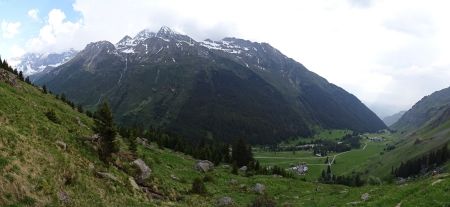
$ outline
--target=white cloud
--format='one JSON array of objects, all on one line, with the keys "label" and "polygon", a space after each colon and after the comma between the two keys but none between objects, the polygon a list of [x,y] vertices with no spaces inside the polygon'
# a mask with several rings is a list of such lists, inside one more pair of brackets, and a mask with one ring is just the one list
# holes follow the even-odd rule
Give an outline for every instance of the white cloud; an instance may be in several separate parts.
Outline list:
[{"label": "white cloud", "polygon": [[27,13],[29,17],[36,21],[40,20],[39,19],[39,15],[38,17],[39,10],[37,9],[32,9],[27,12]]},{"label": "white cloud", "polygon": [[157,31],[163,24],[190,35],[199,41],[206,38],[219,39],[228,35],[261,42],[267,42],[289,56],[304,64],[308,68],[354,94],[381,115],[406,109],[423,96],[450,85],[450,40],[450,26],[448,22],[450,15],[447,10],[450,2],[435,0],[425,2],[420,0],[405,0],[389,1],[363,0],[331,1],[325,0],[268,1],[250,0],[246,1],[234,0],[220,1],[198,0],[187,1],[181,0],[135,0],[128,4],[120,0],[74,0],[73,9],[81,14],[82,18],[76,21],[68,21],[61,10],[51,10],[47,24],[40,31],[39,36],[29,41],[27,50],[60,50],[70,48],[82,49],[90,41],[108,40],[114,43],[126,35],[133,35],[145,28]]},{"label": "white cloud", "polygon": [[48,16],[48,20],[44,26],[40,29],[39,36],[34,38],[30,39],[27,44],[28,51],[40,52],[45,51],[60,51],[68,48],[72,46],[78,42],[75,41],[76,37],[76,33],[81,28],[82,22],[80,21],[76,22],[66,21],[66,16],[60,9],[54,9],[49,12]]},{"label": "white cloud", "polygon": [[3,20],[1,24],[1,28],[2,32],[4,38],[10,39],[15,37],[18,33],[19,35],[19,29],[21,25],[21,23],[19,22],[8,22]]}]

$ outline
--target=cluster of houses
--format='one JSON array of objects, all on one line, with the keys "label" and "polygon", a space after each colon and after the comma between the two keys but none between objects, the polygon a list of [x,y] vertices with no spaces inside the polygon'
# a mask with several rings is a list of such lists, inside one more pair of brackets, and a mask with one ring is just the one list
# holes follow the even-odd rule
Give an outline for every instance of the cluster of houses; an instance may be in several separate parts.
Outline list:
[{"label": "cluster of houses", "polygon": [[308,169],[308,167],[306,163],[302,163],[298,165],[291,168],[293,171],[300,175],[305,175],[307,173]]},{"label": "cluster of houses", "polygon": [[372,137],[368,139],[371,141],[374,142],[382,142],[385,140],[381,137]]}]

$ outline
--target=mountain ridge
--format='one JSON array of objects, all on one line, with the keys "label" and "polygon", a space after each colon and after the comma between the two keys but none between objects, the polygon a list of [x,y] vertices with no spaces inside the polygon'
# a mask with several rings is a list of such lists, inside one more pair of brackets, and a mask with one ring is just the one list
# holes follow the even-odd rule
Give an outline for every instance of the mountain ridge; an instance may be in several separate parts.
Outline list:
[{"label": "mountain ridge", "polygon": [[[307,69],[303,65],[284,55],[278,50],[266,43],[258,43],[236,38],[225,38],[219,41],[206,40],[198,42],[186,35],[175,32],[163,26],[158,32],[142,31],[133,38],[126,36],[115,44],[105,41],[91,43],[74,58],[39,80],[38,84],[45,84],[53,91],[65,94],[74,101],[91,108],[105,99],[110,101],[119,122],[131,125],[146,123],[143,127],[162,127],[192,138],[210,136],[229,141],[238,137],[247,137],[252,143],[261,143],[276,142],[291,136],[306,136],[311,134],[316,126],[327,128],[347,128],[357,131],[376,131],[386,127],[380,119],[353,95]],[[227,129],[221,129],[225,124]]]}]

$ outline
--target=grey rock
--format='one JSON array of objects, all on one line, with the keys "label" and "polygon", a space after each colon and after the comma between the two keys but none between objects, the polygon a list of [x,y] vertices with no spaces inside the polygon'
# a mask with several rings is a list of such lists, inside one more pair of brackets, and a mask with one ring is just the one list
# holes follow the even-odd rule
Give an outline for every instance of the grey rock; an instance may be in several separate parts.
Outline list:
[{"label": "grey rock", "polygon": [[97,172],[97,174],[99,177],[108,179],[113,181],[121,183],[120,182],[120,181],[117,177],[110,173],[106,172]]},{"label": "grey rock", "polygon": [[132,164],[138,167],[141,173],[138,178],[138,183],[140,183],[144,182],[144,180],[150,177],[152,171],[146,164],[142,159],[137,159],[132,162]]},{"label": "grey rock", "polygon": [[370,197],[369,193],[365,193],[361,195],[361,199],[364,201],[367,201]]},{"label": "grey rock", "polygon": [[242,167],[238,169],[241,171],[246,172],[248,168],[247,166],[242,166]]},{"label": "grey rock", "polygon": [[228,197],[223,197],[219,199],[218,198],[217,205],[215,206],[219,207],[223,207],[234,206],[234,200],[233,202],[232,198]]},{"label": "grey rock", "polygon": [[59,140],[55,142],[58,147],[63,150],[66,151],[67,148],[67,144],[64,142]]},{"label": "grey rock", "polygon": [[130,184],[133,188],[135,190],[140,190],[140,187],[139,186],[134,179],[135,178],[129,177],[128,179]]},{"label": "grey rock", "polygon": [[59,191],[58,193],[58,197],[59,201],[60,201],[64,204],[69,204],[70,202],[70,198],[68,194],[64,191]]},{"label": "grey rock", "polygon": [[253,190],[255,193],[262,194],[264,193],[266,188],[265,187],[263,184],[258,183],[257,182],[253,188]]},{"label": "grey rock", "polygon": [[230,182],[230,184],[235,185],[239,184],[237,183],[239,182],[235,179],[231,179]]},{"label": "grey rock", "polygon": [[195,165],[195,169],[197,169],[199,171],[203,172],[207,172],[213,169],[214,168],[214,164],[211,162],[207,160],[199,160]]}]

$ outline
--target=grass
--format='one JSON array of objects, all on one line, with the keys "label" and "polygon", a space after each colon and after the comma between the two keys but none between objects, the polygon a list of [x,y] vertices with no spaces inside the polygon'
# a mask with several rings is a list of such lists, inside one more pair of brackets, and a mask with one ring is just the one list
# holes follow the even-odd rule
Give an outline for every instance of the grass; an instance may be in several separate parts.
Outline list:
[{"label": "grass", "polygon": [[[66,192],[70,199],[70,206],[214,206],[218,198],[230,196],[238,206],[247,206],[258,195],[251,190],[256,183],[265,184],[267,193],[280,205],[295,206],[345,206],[350,203],[361,206],[394,206],[401,202],[403,206],[450,206],[448,196],[450,181],[449,176],[421,178],[400,186],[392,184],[373,186],[369,185],[356,188],[338,185],[328,185],[312,182],[325,165],[311,165],[310,174],[305,177],[310,183],[298,178],[293,179],[259,175],[248,177],[231,174],[231,167],[224,165],[218,166],[208,174],[210,182],[205,182],[207,195],[196,195],[189,193],[194,178],[202,178],[206,175],[194,169],[195,160],[189,156],[166,149],[160,149],[153,143],[149,149],[139,145],[136,153],[152,168],[151,188],[167,196],[166,200],[148,199],[144,193],[134,190],[128,181],[129,175],[122,169],[105,165],[99,161],[97,154],[90,144],[85,142],[82,138],[94,134],[90,128],[93,124],[91,119],[80,113],[48,94],[44,95],[37,89],[28,85],[22,84],[15,88],[0,82],[0,187],[0,206],[60,206],[64,204],[58,199],[59,192]],[[276,158],[260,158],[261,164],[275,164],[285,167],[297,162],[324,163],[326,158],[314,158],[311,152],[279,152],[275,154],[268,152],[256,151],[255,156]],[[356,150],[337,158],[336,171],[345,172],[352,169],[348,166],[363,169],[365,159],[371,160],[382,147],[378,145],[369,143],[365,152]],[[117,177],[119,182],[99,178],[94,173],[98,171],[106,171]],[[45,115],[51,108],[61,122],[55,123]],[[63,140],[68,146],[66,151],[60,149],[54,142]],[[370,193],[370,200],[362,202],[360,196],[365,193]],[[339,137],[333,131],[328,138]],[[232,180],[238,183],[233,184]]]}]

